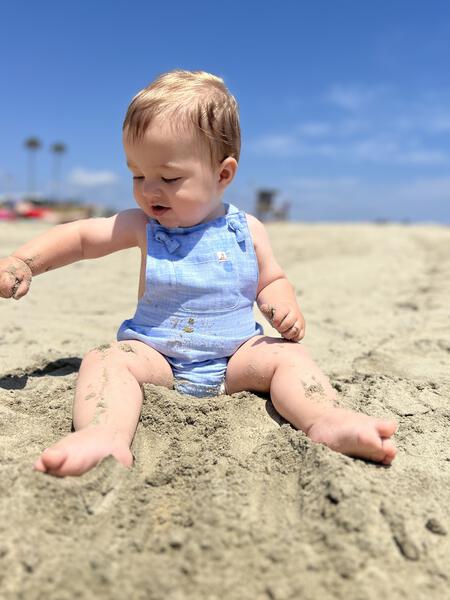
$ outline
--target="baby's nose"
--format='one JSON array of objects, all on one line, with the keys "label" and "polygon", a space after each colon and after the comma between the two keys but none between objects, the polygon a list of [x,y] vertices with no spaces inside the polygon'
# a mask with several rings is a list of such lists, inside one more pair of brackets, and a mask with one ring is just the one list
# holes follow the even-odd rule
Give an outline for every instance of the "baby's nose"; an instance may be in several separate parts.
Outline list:
[{"label": "baby's nose", "polygon": [[161,195],[161,191],[159,187],[159,182],[154,180],[144,180],[143,184],[142,189],[143,194],[147,197],[158,197]]}]

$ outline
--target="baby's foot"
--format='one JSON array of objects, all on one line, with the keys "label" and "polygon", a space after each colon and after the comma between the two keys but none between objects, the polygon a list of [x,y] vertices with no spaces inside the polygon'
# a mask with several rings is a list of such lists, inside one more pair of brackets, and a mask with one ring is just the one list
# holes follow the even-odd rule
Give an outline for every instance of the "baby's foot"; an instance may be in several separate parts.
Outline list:
[{"label": "baby's foot", "polygon": [[389,438],[397,431],[397,422],[390,420],[382,420],[348,410],[337,408],[330,408],[314,422],[307,432],[312,441],[324,444],[333,450],[350,456],[364,458],[376,462],[380,462],[384,464],[390,464],[396,455],[397,451],[393,443]]},{"label": "baby's foot", "polygon": [[104,426],[90,426],[75,432],[71,433],[43,452],[34,465],[34,469],[43,472],[57,476],[80,475],[88,471],[98,464],[102,459],[109,455],[113,456],[122,464],[127,467],[132,466],[133,458],[125,439],[114,436],[114,432]]}]

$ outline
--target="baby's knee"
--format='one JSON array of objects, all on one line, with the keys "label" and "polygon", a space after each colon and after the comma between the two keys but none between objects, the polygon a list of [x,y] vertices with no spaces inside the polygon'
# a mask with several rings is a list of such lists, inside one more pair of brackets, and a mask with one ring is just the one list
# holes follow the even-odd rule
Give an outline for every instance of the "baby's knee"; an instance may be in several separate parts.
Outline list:
[{"label": "baby's knee", "polygon": [[98,345],[87,352],[83,358],[83,362],[100,362],[108,361],[106,362],[126,361],[126,352],[120,347],[124,345],[124,343],[113,342],[111,343]]},{"label": "baby's knee", "polygon": [[300,344],[286,340],[283,340],[274,345],[272,351],[273,355],[273,359],[282,365],[290,365],[292,366],[311,362],[311,357],[305,347],[301,344]]}]

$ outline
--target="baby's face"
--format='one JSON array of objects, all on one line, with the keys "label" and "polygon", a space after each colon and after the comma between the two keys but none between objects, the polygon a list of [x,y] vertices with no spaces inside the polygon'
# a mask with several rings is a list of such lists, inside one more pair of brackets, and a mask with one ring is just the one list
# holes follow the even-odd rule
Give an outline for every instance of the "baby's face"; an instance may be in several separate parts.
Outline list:
[{"label": "baby's face", "polygon": [[147,130],[141,140],[131,143],[124,132],[123,143],[128,165],[133,175],[133,188],[134,196],[139,206],[147,215],[166,227],[188,227],[208,221],[224,214],[224,210],[221,198],[226,187],[233,177],[237,167],[236,160],[229,158],[215,168],[211,166],[206,149],[201,146],[192,133],[177,134],[155,121]]}]

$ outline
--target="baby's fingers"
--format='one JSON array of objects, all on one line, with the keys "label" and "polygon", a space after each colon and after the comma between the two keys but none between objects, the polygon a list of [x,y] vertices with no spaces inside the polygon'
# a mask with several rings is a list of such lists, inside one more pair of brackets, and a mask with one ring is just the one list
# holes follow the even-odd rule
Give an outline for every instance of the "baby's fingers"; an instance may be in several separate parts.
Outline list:
[{"label": "baby's fingers", "polygon": [[0,272],[0,297],[19,299],[27,293],[29,289],[31,281],[31,277],[19,271],[13,267],[11,267]]},{"label": "baby's fingers", "polygon": [[294,326],[298,324],[296,320],[296,315],[291,311],[286,314],[282,320],[281,318],[279,324],[278,322],[277,330],[281,333],[283,334],[288,332],[291,331]]},{"label": "baby's fingers", "polygon": [[264,304],[259,308],[264,315],[269,321],[273,327],[277,329],[280,333],[283,327],[281,327],[289,313],[289,308],[284,306],[273,306]]},{"label": "baby's fingers", "polygon": [[12,297],[17,300],[18,300],[28,293],[30,287],[31,281],[31,280],[25,277],[20,281],[16,281],[14,288]]},{"label": "baby's fingers", "polygon": [[292,328],[287,331],[282,333],[283,338],[284,338],[290,341],[297,341],[299,333],[298,327],[294,326]]},{"label": "baby's fingers", "polygon": [[282,335],[285,339],[296,342],[301,340],[304,336],[305,331],[303,327],[297,322],[287,331],[282,333]]},{"label": "baby's fingers", "polygon": [[28,265],[23,260],[13,256],[4,259],[0,259],[0,297],[19,299],[25,295],[28,291],[32,280],[32,272]]},{"label": "baby's fingers", "polygon": [[0,274],[0,297],[7,298],[11,298],[16,290],[18,289],[18,283],[16,287],[17,280],[16,277],[12,274],[6,271],[2,271]]}]

